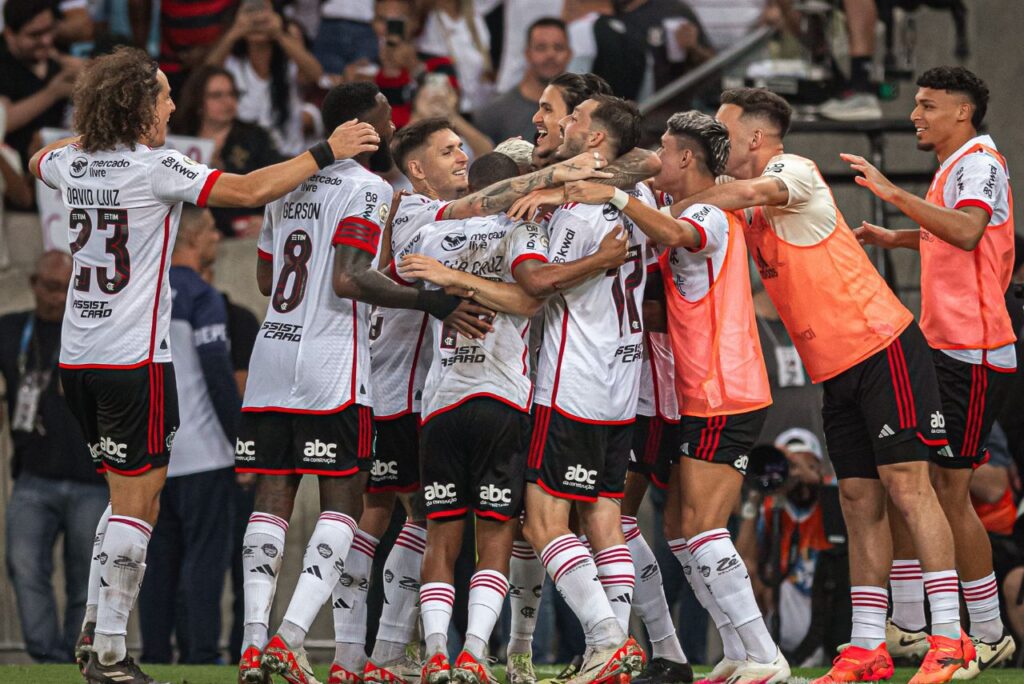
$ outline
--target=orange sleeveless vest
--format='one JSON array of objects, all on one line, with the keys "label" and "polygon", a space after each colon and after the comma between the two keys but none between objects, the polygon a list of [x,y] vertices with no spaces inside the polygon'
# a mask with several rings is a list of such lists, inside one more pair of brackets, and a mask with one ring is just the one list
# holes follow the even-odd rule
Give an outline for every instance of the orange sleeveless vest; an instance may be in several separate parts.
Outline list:
[{"label": "orange sleeveless vest", "polygon": [[836,206],[836,227],[825,239],[814,245],[801,246],[788,243],[777,236],[761,207],[753,211],[753,219],[745,231],[746,242],[766,288],[813,382],[820,383],[839,374],[888,346],[913,320],[912,314],[898,299],[872,264]]},{"label": "orange sleeveless vest", "polygon": [[706,417],[749,412],[772,404],[771,394],[757,330],[751,294],[746,247],[741,237],[743,221],[731,212],[725,212],[729,225],[727,248],[721,271],[712,281],[709,291],[699,300],[692,302],[685,299],[675,287],[669,262],[670,251],[666,251],[660,259],[665,289],[669,335],[675,361],[675,379],[680,415]]},{"label": "orange sleeveless vest", "polygon": [[980,502],[972,497],[971,501],[986,530],[992,533],[1004,535],[1012,535],[1017,516],[1017,509],[1014,504],[1012,488],[1008,486],[999,501],[991,504]]},{"label": "orange sleeveless vest", "polygon": [[[1001,224],[989,224],[975,249],[968,252],[946,242],[922,228],[920,234],[921,276],[921,307],[920,326],[930,346],[937,349],[996,349],[1016,340],[1003,295],[1010,283],[1014,256],[1013,196],[1008,192],[1009,218]],[[1005,169],[1006,161],[997,151],[979,143],[972,146],[934,178],[925,200],[944,207],[944,188],[947,179],[961,157],[984,150],[996,158]]]}]

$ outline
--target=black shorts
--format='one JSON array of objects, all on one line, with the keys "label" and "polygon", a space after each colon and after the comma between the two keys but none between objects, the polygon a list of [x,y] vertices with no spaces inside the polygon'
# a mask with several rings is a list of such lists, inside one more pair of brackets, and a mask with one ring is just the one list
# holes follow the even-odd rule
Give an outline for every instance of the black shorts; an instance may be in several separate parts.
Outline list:
[{"label": "black shorts", "polygon": [[427,519],[439,520],[463,517],[472,509],[476,516],[504,521],[517,517],[522,509],[525,470],[530,430],[529,415],[497,400],[486,398],[472,398],[457,406],[435,415],[422,425],[420,440],[420,474]]},{"label": "black shorts", "polygon": [[633,423],[618,425],[588,423],[571,419],[548,407],[537,405],[534,409],[533,424],[527,480],[535,483],[549,494],[560,498],[593,502],[599,497],[622,498],[626,473],[632,444]]},{"label": "black shorts", "polygon": [[353,403],[344,410],[328,414],[307,414],[278,411],[243,411],[236,446],[236,472],[274,475],[305,474],[339,477],[349,476],[371,469],[374,435],[373,409]]},{"label": "black shorts", "polygon": [[878,478],[877,466],[905,462],[929,460],[932,452],[942,450],[947,444],[935,371],[930,350],[916,322],[912,322],[889,346],[823,383],[824,394],[822,414],[828,452],[838,478]]},{"label": "black shorts", "polygon": [[627,470],[644,475],[659,489],[667,489],[672,465],[677,462],[679,445],[679,425],[667,421],[659,416],[648,416],[638,415],[634,424],[631,455]]},{"label": "black shorts", "polygon": [[376,439],[372,466],[367,491],[371,493],[391,492],[408,493],[416,491],[420,483],[419,460],[419,450],[420,414],[410,413],[397,418],[375,421]]},{"label": "black shorts", "polygon": [[131,369],[83,369],[62,368],[60,372],[63,390],[71,411],[80,425],[99,473],[109,471],[119,475],[139,475],[153,469],[167,466],[175,432],[179,425],[178,403],[173,365],[169,363],[154,363]]},{"label": "black shorts", "polygon": [[710,417],[681,416],[679,428],[679,454],[683,457],[730,466],[745,476],[747,471],[750,451],[759,438],[768,413],[767,407],[750,412]]},{"label": "black shorts", "polygon": [[933,462],[940,466],[955,469],[964,469],[977,467],[987,460],[986,442],[996,417],[1010,391],[1015,377],[1013,371],[1001,372],[980,364],[972,364],[958,360],[939,350],[933,350],[932,354],[942,406],[942,416],[950,449],[947,453],[940,450],[932,452]]}]

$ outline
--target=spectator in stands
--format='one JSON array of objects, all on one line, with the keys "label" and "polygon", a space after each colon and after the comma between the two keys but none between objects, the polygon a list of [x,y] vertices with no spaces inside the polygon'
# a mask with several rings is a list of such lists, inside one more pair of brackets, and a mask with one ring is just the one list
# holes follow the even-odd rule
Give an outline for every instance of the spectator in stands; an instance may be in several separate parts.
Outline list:
[{"label": "spectator in stands", "polygon": [[[812,617],[812,589],[818,552],[832,548],[826,538],[822,510],[819,504],[819,490],[826,482],[823,451],[818,437],[805,429],[797,427],[786,430],[775,438],[773,447],[783,453],[789,465],[788,479],[779,491],[763,497],[760,491],[752,488],[742,512],[742,521],[737,547],[748,566],[763,611],[767,614],[777,612],[779,631],[779,644],[788,657],[798,648],[808,635]],[[812,648],[801,660],[813,655],[819,648]]]},{"label": "spectator in stands", "polygon": [[[206,65],[193,72],[183,87],[178,107],[171,119],[171,130],[177,134],[211,139],[215,145],[211,164],[225,172],[243,174],[281,161],[285,158],[279,153],[271,135],[260,125],[241,121],[237,118],[239,93],[233,75],[223,67]],[[219,230],[226,236],[255,236],[262,224],[263,208],[235,209],[216,208],[211,210]]]},{"label": "spectator in stands", "polygon": [[27,174],[23,169],[22,163],[17,154],[12,148],[3,142],[6,128],[7,109],[10,101],[0,96],[0,271],[11,265],[4,219],[4,205],[8,202],[13,206],[19,208],[27,208],[31,206],[33,199],[32,185]]},{"label": "spectator in stands", "polygon": [[378,57],[378,43],[377,36],[371,24],[375,14],[374,0],[323,0],[320,9],[320,26],[313,43],[313,53],[322,65],[325,71],[332,74],[342,74],[348,64],[361,60],[374,63]]},{"label": "spectator in stands", "polygon": [[452,129],[463,141],[468,148],[466,152],[471,160],[489,152],[493,149],[492,141],[460,114],[458,109],[459,101],[458,95],[448,79],[440,74],[423,74],[417,81],[418,85],[414,99],[410,123],[423,119],[440,117],[448,120]]},{"label": "spectator in stands", "polygon": [[388,100],[392,108],[392,121],[398,129],[408,124],[412,111],[412,105],[417,86],[417,78],[426,74],[440,74],[446,76],[454,88],[458,88],[454,65],[447,56],[429,56],[417,52],[415,36],[421,29],[413,0],[378,0],[376,4],[373,27],[379,43],[379,66],[364,58],[349,63],[341,77],[341,82],[367,81],[375,83]]},{"label": "spectator in stands", "polygon": [[[0,317],[0,372],[5,382],[13,451],[12,471],[14,484],[6,514],[7,569],[16,595],[22,633],[29,655],[38,662],[70,663],[74,645],[83,621],[95,530],[107,504],[107,489],[91,461],[89,448],[60,391],[57,366],[66,295],[72,272],[72,260],[66,253],[51,251],[40,256],[30,280],[36,308]],[[52,585],[54,550],[62,534],[66,606],[62,621]]]},{"label": "spectator in stands", "polygon": [[821,105],[819,112],[822,117],[839,121],[851,121],[868,120],[881,118],[882,114],[872,73],[878,15],[875,0],[843,0],[849,41],[850,73],[847,88],[841,97],[830,99]]},{"label": "spectator in stands", "polygon": [[[681,0],[612,0],[615,22],[598,22],[595,26],[597,50],[593,71],[607,80],[611,84],[616,95],[634,100],[642,98],[713,56],[714,51],[694,12]],[[647,68],[641,71],[629,60],[622,57],[635,53],[638,46],[646,53]],[[625,27],[624,34],[617,31],[619,23]],[[643,79],[638,78],[638,73],[644,73]]]},{"label": "spectator in stands", "polygon": [[[55,7],[57,20],[55,41],[60,45],[67,46],[73,43],[92,40],[94,35],[94,24],[89,12],[89,0],[59,0],[59,2],[51,2],[51,6]],[[6,4],[7,0],[0,0],[0,9]],[[0,31],[4,26],[3,20],[0,16]],[[10,0],[17,3],[22,0]]]},{"label": "spectator in stands", "polygon": [[15,0],[5,4],[3,10],[4,20],[3,39],[0,45],[0,95],[10,100],[7,116],[7,133],[5,141],[17,152],[23,164],[27,164],[32,153],[41,146],[34,139],[39,129],[48,126],[61,127],[65,108],[75,80],[82,66],[81,60],[62,55],[54,57],[54,46],[57,24],[51,0]]},{"label": "spectator in stands", "polygon": [[180,663],[209,665],[219,660],[222,591],[229,560],[234,478],[234,443],[241,402],[233,372],[227,336],[227,313],[222,295],[202,279],[200,273],[215,261],[220,235],[209,212],[190,205],[184,207],[169,276],[173,295],[171,346],[174,354],[181,423],[177,431],[166,484],[161,495],[159,516],[147,553],[148,578],[139,595],[144,662],[163,663],[172,662],[171,634],[176,632]]},{"label": "spectator in stands", "polygon": [[566,26],[562,20],[548,17],[536,20],[528,29],[525,54],[526,70],[517,86],[493,99],[474,113],[473,119],[479,129],[496,143],[518,136],[526,140],[532,140],[537,131],[532,119],[544,88],[557,76],[565,71],[571,57]]},{"label": "spectator in stands", "polygon": [[[159,29],[160,33],[159,66],[167,77],[171,87],[172,95],[176,96],[191,70],[201,65],[208,52],[224,34],[239,5],[239,0],[208,0],[198,3],[193,0],[161,0],[159,4]],[[133,35],[136,46],[145,48],[148,42],[151,26],[151,14],[154,3],[149,0],[132,0],[129,5]]]},{"label": "spectator in stands", "polygon": [[301,85],[314,85],[319,83],[323,70],[319,62],[305,47],[301,32],[297,26],[286,22],[267,0],[255,0],[245,3],[228,30],[207,56],[205,64],[225,67],[231,73],[240,92],[237,115],[240,120],[261,125],[272,133],[279,150],[286,155],[299,154],[306,146],[305,131],[321,129],[318,110],[305,106],[299,94]]},{"label": "spectator in stands", "polygon": [[490,55],[490,36],[485,23],[472,0],[422,0],[422,31],[417,40],[418,50],[426,55],[449,57],[454,63],[460,89],[459,111],[463,113],[472,112],[487,103],[494,95],[495,74]]}]

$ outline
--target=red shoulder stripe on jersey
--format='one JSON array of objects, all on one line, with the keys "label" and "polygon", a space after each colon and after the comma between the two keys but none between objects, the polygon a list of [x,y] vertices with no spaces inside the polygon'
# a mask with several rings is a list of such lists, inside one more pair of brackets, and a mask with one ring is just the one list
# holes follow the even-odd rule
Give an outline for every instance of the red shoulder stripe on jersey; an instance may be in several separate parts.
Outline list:
[{"label": "red shoulder stripe on jersey", "polygon": [[965,199],[958,202],[954,207],[955,210],[959,210],[965,207],[975,207],[983,209],[988,214],[990,221],[994,212],[993,208],[988,204],[981,200],[977,199]]},{"label": "red shoulder stripe on jersey", "polygon": [[524,254],[517,257],[513,262],[509,271],[514,271],[519,264],[529,260],[537,260],[543,263],[548,263],[548,259],[544,255],[532,253]]},{"label": "red shoulder stripe on jersey", "polygon": [[347,245],[367,252],[372,255],[376,255],[378,248],[381,229],[377,224],[358,216],[349,216],[340,220],[332,241],[332,245]]},{"label": "red shoulder stripe on jersey", "polygon": [[679,220],[684,221],[694,227],[694,229],[698,232],[699,238],[699,244],[695,247],[686,247],[687,250],[694,253],[699,252],[705,248],[707,244],[707,236],[704,227],[698,223],[687,217],[681,216]]},{"label": "red shoulder stripe on jersey", "polygon": [[261,249],[257,248],[258,258],[264,261],[271,261],[272,263],[273,258],[272,254]]},{"label": "red shoulder stripe on jersey", "polygon": [[208,176],[198,197],[196,203],[197,206],[202,208],[206,206],[210,194],[216,182],[222,174],[222,170],[214,169]]},{"label": "red shoulder stripe on jersey", "polygon": [[438,221],[442,220],[442,216],[444,212],[451,203],[447,202],[442,204],[438,210],[435,216],[435,221]]},{"label": "red shoulder stripe on jersey", "polygon": [[57,189],[48,182],[43,176],[41,170],[41,166],[43,162],[46,158],[52,154],[53,150],[41,155],[37,163],[36,170],[36,176],[46,185],[52,189]]}]

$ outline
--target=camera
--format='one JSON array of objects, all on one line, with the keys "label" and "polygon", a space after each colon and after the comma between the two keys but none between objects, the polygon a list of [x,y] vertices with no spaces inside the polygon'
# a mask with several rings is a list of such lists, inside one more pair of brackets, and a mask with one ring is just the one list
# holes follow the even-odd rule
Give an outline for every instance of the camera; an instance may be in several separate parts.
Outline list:
[{"label": "camera", "polygon": [[764,444],[753,447],[750,452],[746,481],[747,485],[763,494],[771,494],[779,491],[785,484],[789,476],[789,463],[784,453],[779,449],[771,445]]}]

